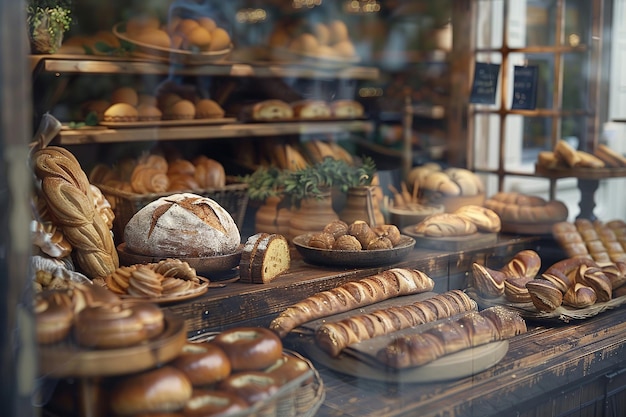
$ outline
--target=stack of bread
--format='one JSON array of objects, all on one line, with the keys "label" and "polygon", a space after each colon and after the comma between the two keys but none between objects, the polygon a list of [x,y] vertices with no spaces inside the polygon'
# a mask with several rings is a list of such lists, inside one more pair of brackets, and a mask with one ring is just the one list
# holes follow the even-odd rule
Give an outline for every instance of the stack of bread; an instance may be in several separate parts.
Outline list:
[{"label": "stack of bread", "polygon": [[194,269],[187,262],[172,258],[168,258],[155,263],[137,264],[119,267],[109,275],[97,278],[93,281],[100,283],[116,294],[132,296],[132,297],[157,299],[161,297],[175,297],[193,293],[206,286],[207,282],[201,282]]},{"label": "stack of bread", "polygon": [[374,250],[381,249],[390,249],[397,246],[401,243],[402,237],[399,229],[395,225],[389,224],[383,224],[372,227],[366,222],[362,220],[357,220],[349,224],[340,220],[336,220],[327,224],[321,232],[311,234],[307,243],[310,247],[321,249],[327,249],[349,251]]},{"label": "stack of bread", "polygon": [[[504,230],[510,228],[514,229],[519,225],[527,227],[527,231],[541,230],[537,233],[545,233],[543,230],[549,229],[552,224],[567,220],[568,214],[568,208],[563,202],[556,200],[547,201],[541,197],[514,192],[499,192],[489,198],[484,202],[484,206],[496,212],[501,218]],[[524,232],[521,229],[515,231]]]},{"label": "stack of bread", "polygon": [[411,169],[406,179],[409,191],[418,196],[422,204],[435,205],[443,205],[446,212],[452,212],[461,207],[469,204],[482,205],[484,198],[484,186],[480,177],[468,169],[451,167],[444,169],[437,163],[428,163]]},{"label": "stack of bread", "polygon": [[364,108],[362,104],[355,100],[351,99],[339,99],[329,102],[318,99],[306,99],[300,100],[290,103],[277,99],[269,99],[257,102],[242,109],[241,119],[245,121],[249,120],[256,121],[279,121],[300,120],[323,119],[327,118],[342,119],[352,119],[364,117]]},{"label": "stack of bread", "polygon": [[606,167],[611,168],[626,167],[626,157],[604,144],[599,144],[593,152],[582,151],[575,148],[566,141],[561,139],[556,144],[552,151],[543,151],[538,154],[538,165],[542,167],[550,169],[559,168],[602,168]]},{"label": "stack of bread", "polygon": [[216,119],[224,117],[225,112],[217,102],[208,98],[201,98],[194,94],[186,96],[172,92],[157,94],[141,93],[133,86],[121,86],[112,91],[108,99],[99,98],[85,102],[82,106],[82,111],[85,117],[94,111],[99,121],[118,123],[133,122],[152,122],[164,120]]},{"label": "stack of bread", "polygon": [[124,35],[133,41],[156,48],[186,51],[201,53],[221,51],[227,50],[231,44],[230,34],[223,28],[218,26],[215,20],[207,16],[199,16],[191,18],[173,17],[168,21],[164,23],[154,16],[142,14],[130,18],[125,25]]},{"label": "stack of bread", "polygon": [[126,159],[111,167],[101,163],[93,167],[89,175],[89,180],[93,183],[102,185],[119,190],[140,194],[188,191],[196,191],[224,187],[226,182],[226,175],[223,165],[214,159],[203,156],[195,157],[192,161],[179,157],[168,161],[163,155],[148,153],[136,158]]},{"label": "stack of bread", "polygon": [[302,26],[298,27],[279,23],[269,39],[270,46],[274,48],[285,49],[295,54],[328,59],[351,59],[356,58],[356,50],[350,38],[347,26],[343,21],[336,19],[328,22],[317,22],[312,27],[302,30]]},{"label": "stack of bread", "polygon": [[608,302],[615,296],[623,294],[626,281],[626,262],[619,262],[599,264],[589,257],[582,256],[566,258],[553,264],[540,274],[541,260],[538,254],[533,251],[526,250],[520,252],[502,268],[497,270],[475,263],[472,267],[472,286],[480,297],[487,299],[496,299],[503,298],[507,301],[515,303],[531,303],[539,312],[552,312],[562,305],[569,308],[578,309],[592,306],[598,302]]},{"label": "stack of bread", "polygon": [[[270,330],[258,327],[235,327],[213,336],[205,337],[198,341],[186,341],[173,352],[174,357],[156,367],[118,376],[109,376],[99,379],[98,384],[103,400],[94,405],[102,415],[129,416],[180,416],[255,415],[293,417],[306,413],[318,394],[319,380],[314,379],[315,371],[311,363],[296,354],[284,351],[281,340]],[[78,411],[79,403],[65,399],[67,393],[72,400],[76,392],[68,393],[74,387],[59,380],[47,409],[59,415],[75,415]]]},{"label": "stack of bread", "polygon": [[75,283],[65,290],[46,290],[36,295],[34,308],[38,343],[47,345],[72,340],[82,347],[98,349],[114,349],[137,345],[145,341],[159,336],[165,328],[164,314],[156,304],[125,302],[108,290],[97,285]]},{"label": "stack of bread", "polygon": [[567,222],[559,222],[552,227],[552,234],[557,242],[569,257],[583,257],[590,258],[600,264],[604,264],[614,262],[626,262],[626,223],[620,220],[615,220],[604,223],[600,221],[591,221],[587,219],[576,219],[573,223]]},{"label": "stack of bread", "polygon": [[409,226],[414,233],[428,237],[455,237],[472,235],[478,232],[491,233],[498,233],[501,229],[501,222],[500,218],[496,212],[486,207],[475,205],[466,205],[461,207],[450,213],[439,213],[430,215],[420,222],[413,226]]}]

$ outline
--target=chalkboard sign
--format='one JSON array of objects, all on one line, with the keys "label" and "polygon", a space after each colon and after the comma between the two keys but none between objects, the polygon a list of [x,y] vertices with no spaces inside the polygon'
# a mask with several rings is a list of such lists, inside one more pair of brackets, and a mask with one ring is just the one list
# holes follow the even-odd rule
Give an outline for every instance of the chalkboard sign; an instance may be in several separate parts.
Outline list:
[{"label": "chalkboard sign", "polygon": [[531,110],[535,109],[536,105],[537,80],[538,74],[538,66],[514,66],[514,85],[512,103],[512,109],[520,109]]},{"label": "chalkboard sign", "polygon": [[474,77],[470,99],[470,103],[483,104],[495,104],[500,64],[481,63],[477,62],[475,65]]}]

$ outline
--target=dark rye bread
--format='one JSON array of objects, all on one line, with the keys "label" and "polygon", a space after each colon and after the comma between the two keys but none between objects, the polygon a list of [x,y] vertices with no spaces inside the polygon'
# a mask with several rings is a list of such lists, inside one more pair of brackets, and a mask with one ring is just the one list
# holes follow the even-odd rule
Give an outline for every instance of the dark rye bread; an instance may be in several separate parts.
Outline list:
[{"label": "dark rye bread", "polygon": [[290,263],[290,255],[288,242],[286,238],[279,234],[258,233],[249,238],[244,247],[240,264],[240,282],[257,283],[261,284],[270,282],[279,275],[289,269]]}]

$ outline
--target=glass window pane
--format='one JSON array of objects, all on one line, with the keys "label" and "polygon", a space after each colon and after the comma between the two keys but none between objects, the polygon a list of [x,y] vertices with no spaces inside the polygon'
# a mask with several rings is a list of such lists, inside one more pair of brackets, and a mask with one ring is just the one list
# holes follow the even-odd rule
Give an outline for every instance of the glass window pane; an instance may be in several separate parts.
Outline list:
[{"label": "glass window pane", "polygon": [[[529,0],[526,4],[526,46],[540,46],[555,45],[557,33],[555,33],[557,12],[556,0]],[[523,4],[525,2],[521,2],[514,1],[513,3]]]}]

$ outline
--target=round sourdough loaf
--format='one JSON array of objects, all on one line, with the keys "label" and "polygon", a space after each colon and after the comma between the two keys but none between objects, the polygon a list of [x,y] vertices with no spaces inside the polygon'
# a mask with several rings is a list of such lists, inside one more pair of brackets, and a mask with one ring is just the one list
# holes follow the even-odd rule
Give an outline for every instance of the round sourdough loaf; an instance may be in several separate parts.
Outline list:
[{"label": "round sourdough loaf", "polygon": [[124,238],[128,250],[142,255],[169,257],[202,257],[233,253],[239,245],[241,237],[238,228],[230,214],[214,200],[191,193],[181,193],[157,199],[137,212],[129,221],[124,230]]}]

